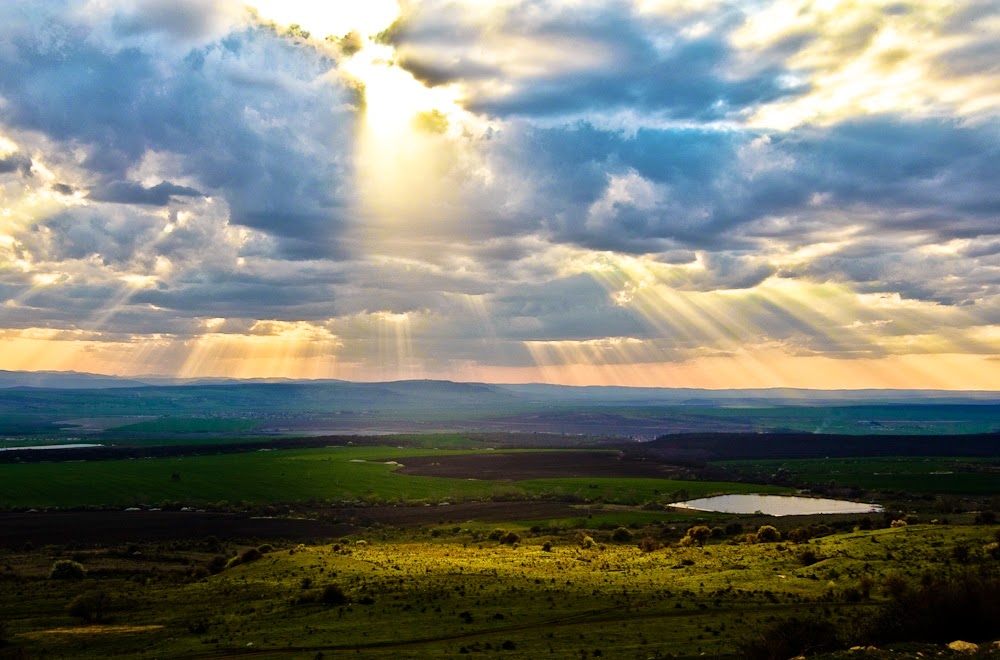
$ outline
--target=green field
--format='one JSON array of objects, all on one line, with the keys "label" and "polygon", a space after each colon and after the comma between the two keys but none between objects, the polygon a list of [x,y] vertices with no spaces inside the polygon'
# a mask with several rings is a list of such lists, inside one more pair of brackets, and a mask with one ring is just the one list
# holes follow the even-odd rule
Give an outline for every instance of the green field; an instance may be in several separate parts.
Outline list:
[{"label": "green field", "polygon": [[[81,582],[45,579],[54,556],[45,552],[1,552],[7,588],[0,589],[0,615],[8,642],[31,657],[230,657],[250,653],[267,658],[382,657],[420,658],[487,657],[620,658],[734,656],[739,642],[789,617],[830,622],[848,641],[858,623],[886,602],[889,580],[916,583],[925,572],[947,572],[958,547],[967,548],[968,563],[989,562],[980,549],[992,540],[994,528],[915,526],[829,536],[803,544],[771,543],[752,545],[712,544],[704,548],[671,546],[643,553],[632,543],[610,543],[598,534],[597,543],[584,548],[573,535],[527,537],[514,546],[498,544],[471,531],[459,531],[447,540],[381,539],[375,534],[326,545],[272,550],[259,559],[209,576],[202,567],[218,548],[141,546],[80,551],[70,555],[88,567],[89,576]],[[104,593],[107,602],[100,621],[85,624],[68,612],[66,604],[87,591]],[[334,584],[342,595],[323,603],[323,589]],[[807,565],[801,558],[807,550],[815,559]]]},{"label": "green field", "polygon": [[550,479],[513,482],[410,476],[395,473],[393,461],[404,461],[408,456],[440,455],[441,449],[377,447],[334,447],[321,449],[266,451],[186,457],[83,462],[0,464],[0,508],[25,507],[123,506],[175,503],[196,505],[313,502],[375,501],[379,502],[455,500],[501,498],[564,497],[631,504],[663,500],[682,490],[695,497],[718,493],[779,492],[789,489],[748,484],[652,479],[589,478],[585,479]]},{"label": "green field", "polygon": [[206,418],[164,417],[157,419],[119,426],[103,432],[102,436],[107,438],[150,435],[238,433],[246,433],[251,431],[260,424],[260,420],[236,418]]},{"label": "green field", "polygon": [[729,468],[772,474],[781,469],[786,470],[790,478],[810,484],[848,486],[875,492],[889,491],[944,495],[978,495],[983,496],[1000,495],[1000,458],[880,457],[846,458],[728,461],[717,463]]}]

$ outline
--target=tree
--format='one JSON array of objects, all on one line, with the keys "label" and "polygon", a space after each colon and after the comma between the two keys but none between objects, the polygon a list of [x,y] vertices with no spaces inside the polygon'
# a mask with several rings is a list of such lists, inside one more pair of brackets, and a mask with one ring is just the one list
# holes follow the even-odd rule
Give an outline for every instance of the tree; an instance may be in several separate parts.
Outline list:
[{"label": "tree", "polygon": [[78,562],[70,560],[57,560],[51,567],[49,575],[49,579],[76,580],[83,579],[86,575],[86,570],[83,565]]},{"label": "tree", "polygon": [[711,537],[712,529],[705,525],[699,525],[688,529],[687,536],[691,538],[693,542],[702,547],[706,541]]},{"label": "tree", "polygon": [[106,592],[102,590],[94,590],[86,592],[75,597],[67,606],[67,613],[72,616],[80,618],[87,622],[102,622],[105,618],[105,614],[110,607],[111,601],[110,595]]}]

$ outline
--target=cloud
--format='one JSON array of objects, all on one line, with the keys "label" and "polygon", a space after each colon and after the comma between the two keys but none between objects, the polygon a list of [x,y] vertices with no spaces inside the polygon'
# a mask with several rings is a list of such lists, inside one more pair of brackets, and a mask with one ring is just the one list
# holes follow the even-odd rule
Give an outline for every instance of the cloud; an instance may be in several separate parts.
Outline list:
[{"label": "cloud", "polygon": [[31,158],[19,153],[11,153],[0,158],[0,174],[18,173],[22,176],[29,176],[32,164]]},{"label": "cloud", "polygon": [[829,123],[860,115],[896,112],[922,117],[953,113],[968,118],[994,117],[1000,105],[1000,87],[995,69],[986,63],[997,60],[1000,31],[995,20],[1000,4],[994,0],[972,3],[940,3],[927,0],[881,0],[864,4],[845,0],[817,4],[807,0],[772,0],[732,33],[732,42],[748,61],[769,61],[785,69],[807,84],[805,94],[778,100],[758,109],[753,119],[757,125],[786,128],[808,123]]},{"label": "cloud", "polygon": [[248,21],[249,16],[243,3],[236,0],[113,0],[109,2],[89,2],[82,9],[97,27],[108,29],[117,40],[133,41],[143,38],[161,38],[182,47],[190,48],[224,36]]},{"label": "cloud", "polygon": [[[17,52],[0,66],[0,93],[7,100],[1,114],[8,127],[39,132],[85,153],[81,165],[97,183],[89,186],[98,200],[164,205],[172,195],[221,194],[231,206],[231,221],[279,238],[278,248],[295,258],[336,253],[340,234],[349,216],[351,162],[337,154],[350,153],[355,113],[352,93],[334,77],[327,77],[332,64],[316,51],[291,44],[266,28],[248,28],[179,55],[144,42],[126,47],[83,38],[79,26],[68,21],[71,14],[49,14],[50,24],[37,33],[30,27],[49,7],[18,3],[9,31],[15,31],[21,18]],[[129,171],[143,161],[149,150],[183,155],[181,173],[192,185],[177,186],[169,181],[142,186],[129,180]]]},{"label": "cloud", "polygon": [[627,110],[669,118],[705,121],[726,118],[750,106],[774,101],[792,92],[779,69],[762,68],[745,76],[729,69],[734,54],[727,38],[728,31],[742,19],[735,9],[711,14],[689,13],[680,20],[668,20],[656,13],[640,11],[627,2],[577,3],[510,2],[487,10],[457,0],[432,0],[416,4],[390,33],[402,66],[430,85],[461,84],[470,110],[497,116],[546,116]]},{"label": "cloud", "polygon": [[[14,0],[0,28],[0,295],[18,332],[84,332],[88,338],[144,345],[174,369],[229,363],[240,349],[276,355],[285,339],[303,361],[315,341],[317,359],[349,363],[352,374],[412,375],[487,364],[516,369],[559,363],[630,365],[764,354],[874,359],[908,352],[989,354],[1000,309],[1000,197],[995,184],[1000,128],[992,100],[995,6],[951,8],[919,2],[871,3],[620,1],[475,3],[439,0],[412,3],[386,37],[395,49],[355,53],[373,58],[356,76],[399,64],[452,101],[438,109],[436,132],[420,131],[403,115],[386,133],[366,110],[362,86],[343,72],[349,58],[317,39],[293,38],[249,19],[241,3],[135,0],[36,3]],[[893,50],[885,43],[887,29],[918,44],[922,25],[928,47]],[[863,79],[856,89],[843,86],[853,71]]]},{"label": "cloud", "polygon": [[135,204],[157,206],[167,206],[174,197],[194,197],[203,195],[199,191],[189,187],[181,186],[168,182],[163,182],[147,188],[138,183],[127,181],[113,181],[91,192],[90,197],[98,201],[126,204]]}]

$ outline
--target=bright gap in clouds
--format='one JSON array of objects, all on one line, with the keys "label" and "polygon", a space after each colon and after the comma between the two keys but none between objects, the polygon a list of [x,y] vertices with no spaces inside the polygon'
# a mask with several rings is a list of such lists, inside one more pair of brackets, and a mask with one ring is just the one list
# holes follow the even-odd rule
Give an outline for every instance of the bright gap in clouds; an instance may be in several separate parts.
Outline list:
[{"label": "bright gap in clouds", "polygon": [[346,54],[337,66],[338,73],[359,84],[363,91],[364,105],[360,123],[355,158],[358,179],[356,183],[362,210],[368,217],[366,242],[374,253],[392,251],[383,239],[397,238],[402,227],[416,219],[440,215],[435,211],[448,195],[440,174],[447,166],[450,151],[448,145],[478,122],[459,105],[460,91],[451,85],[428,87],[399,65],[393,46],[375,41],[377,35],[391,26],[402,12],[396,0],[355,3],[345,2],[315,3],[306,1],[258,0],[250,4],[262,19],[284,27],[298,25],[320,44],[329,37],[335,42],[351,32],[358,37],[358,51]]},{"label": "bright gap in clouds", "polygon": [[340,0],[327,1],[307,0],[253,0],[247,4],[255,9],[261,17],[284,26],[297,24],[321,38],[331,35],[340,37],[354,30],[366,38],[386,29],[399,15],[400,11],[397,0],[366,0],[359,2]]}]

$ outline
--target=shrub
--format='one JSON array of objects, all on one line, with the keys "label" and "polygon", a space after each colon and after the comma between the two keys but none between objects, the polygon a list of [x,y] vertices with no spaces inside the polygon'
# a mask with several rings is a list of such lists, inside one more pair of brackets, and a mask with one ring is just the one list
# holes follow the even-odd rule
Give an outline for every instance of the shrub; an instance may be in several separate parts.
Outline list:
[{"label": "shrub", "polygon": [[974,522],[977,524],[986,525],[994,525],[997,521],[997,514],[993,511],[986,510],[978,513],[975,518]]},{"label": "shrub", "polygon": [[225,570],[229,559],[222,555],[216,555],[210,560],[208,562],[206,566],[210,574],[217,574]]},{"label": "shrub", "polygon": [[322,602],[329,605],[342,605],[348,603],[348,598],[339,585],[335,584],[329,584],[324,587],[321,597]]},{"label": "shrub", "polygon": [[892,600],[882,606],[877,614],[868,623],[865,630],[865,640],[874,643],[893,641],[922,641],[943,643],[954,639],[975,640],[990,640],[1000,635],[1000,577],[994,573],[965,569],[949,575],[926,575],[920,587],[891,590]]},{"label": "shrub", "polygon": [[799,559],[801,563],[805,566],[810,566],[818,562],[819,558],[814,550],[810,549],[806,549],[799,555]]},{"label": "shrub", "polygon": [[906,579],[900,575],[896,574],[889,574],[882,578],[882,589],[885,595],[891,598],[897,599],[901,598],[909,590],[910,586]]},{"label": "shrub", "polygon": [[970,550],[968,546],[963,544],[953,546],[951,554],[953,560],[959,563],[967,563],[970,558]]},{"label": "shrub", "polygon": [[520,542],[521,539],[519,535],[512,531],[504,534],[499,541],[502,544],[509,545],[513,545]]},{"label": "shrub", "polygon": [[790,619],[778,621],[738,640],[736,644],[739,657],[754,660],[785,660],[797,656],[832,650],[841,646],[835,626],[830,622],[819,619]]},{"label": "shrub", "polygon": [[70,560],[56,560],[53,564],[50,570],[49,579],[76,580],[83,579],[86,575],[86,570],[83,565],[78,562]]},{"label": "shrub", "polygon": [[693,543],[695,543],[700,546],[703,546],[706,541],[711,537],[712,529],[705,525],[699,525],[689,528],[687,531],[687,537],[691,538]]},{"label": "shrub", "polygon": [[110,603],[111,599],[108,593],[102,590],[94,590],[86,592],[75,597],[67,606],[67,613],[72,616],[80,618],[86,622],[100,622],[104,621],[105,614],[110,607]]},{"label": "shrub", "polygon": [[774,526],[768,525],[763,525],[758,530],[756,536],[757,542],[764,543],[775,542],[779,541],[781,537],[779,532]]},{"label": "shrub", "polygon": [[647,536],[639,541],[638,546],[641,551],[646,552],[653,552],[663,547],[661,542],[651,536]]},{"label": "shrub", "polygon": [[269,553],[274,552],[275,549],[273,545],[269,544],[265,544],[258,547],[257,549],[261,554],[265,554]]},{"label": "shrub", "polygon": [[262,553],[256,548],[250,548],[245,550],[239,555],[230,559],[226,564],[226,568],[231,568],[238,565],[248,563],[259,560],[263,557]]},{"label": "shrub", "polygon": [[797,527],[787,532],[786,538],[790,541],[796,543],[802,543],[809,540],[811,537],[810,531],[806,528],[801,527]]},{"label": "shrub", "polygon": [[585,549],[590,549],[595,545],[595,541],[592,537],[588,535],[584,535],[580,542],[580,546]]},{"label": "shrub", "polygon": [[205,578],[209,577],[211,574],[207,568],[203,566],[197,566],[189,570],[189,574],[190,578],[194,581],[198,581]]},{"label": "shrub", "polygon": [[490,540],[500,541],[504,536],[507,533],[506,530],[500,529],[495,529],[491,531],[487,538]]},{"label": "shrub", "polygon": [[633,533],[625,527],[618,527],[613,532],[611,536],[612,541],[620,543],[630,542],[633,538]]},{"label": "shrub", "polygon": [[890,528],[896,528],[905,527],[909,524],[904,520],[898,519],[896,520],[892,520],[890,524]]},{"label": "shrub", "polygon": [[867,575],[865,575],[860,578],[858,588],[864,599],[869,599],[870,597],[871,591],[875,583],[873,578]]},{"label": "shrub", "polygon": [[546,552],[551,552],[552,550],[552,543],[548,541],[547,541],[542,545],[542,550]]}]

